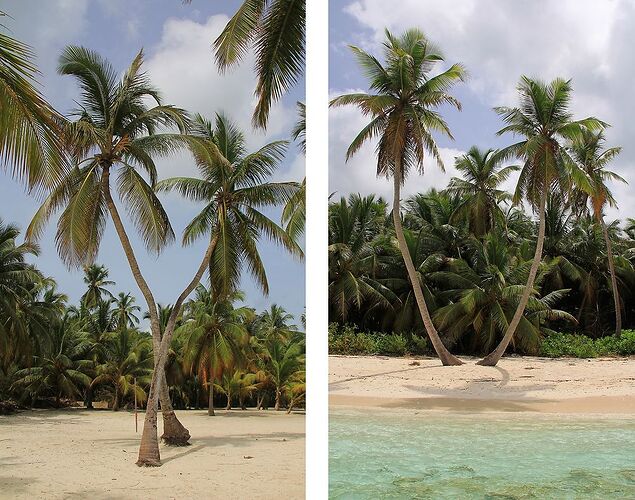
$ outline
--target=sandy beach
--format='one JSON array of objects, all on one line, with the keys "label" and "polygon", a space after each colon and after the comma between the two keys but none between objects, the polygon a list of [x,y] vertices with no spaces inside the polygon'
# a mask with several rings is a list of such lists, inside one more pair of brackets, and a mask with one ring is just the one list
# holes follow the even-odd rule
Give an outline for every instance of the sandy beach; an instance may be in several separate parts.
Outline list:
[{"label": "sandy beach", "polygon": [[292,499],[304,498],[305,460],[304,415],[269,411],[217,411],[218,417],[207,417],[206,411],[182,411],[177,414],[192,435],[191,446],[179,448],[161,446],[162,468],[140,468],[135,465],[141,432],[143,415],[139,414],[139,433],[135,434],[133,414],[128,412],[94,411],[68,409],[63,411],[45,410],[26,411],[15,415],[0,417],[0,498],[14,499],[29,498],[63,499],[70,498],[121,499],[152,498],[163,499],[180,498],[271,499],[281,497]]},{"label": "sandy beach", "polygon": [[329,356],[329,401],[331,406],[369,406],[389,408],[412,408],[433,410],[480,411],[529,411],[551,413],[574,413],[635,414],[635,358],[557,359],[530,357],[504,357],[496,367],[475,366],[476,358],[462,357],[466,364],[458,367],[443,367],[437,359],[394,358],[361,356]]}]

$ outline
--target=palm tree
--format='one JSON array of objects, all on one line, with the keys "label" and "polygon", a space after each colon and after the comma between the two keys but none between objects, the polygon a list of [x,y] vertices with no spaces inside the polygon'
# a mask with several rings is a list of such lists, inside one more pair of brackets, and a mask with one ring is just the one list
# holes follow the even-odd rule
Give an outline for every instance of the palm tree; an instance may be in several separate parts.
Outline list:
[{"label": "palm tree", "polygon": [[381,199],[376,199],[374,195],[363,197],[359,195],[351,195],[347,200],[343,196],[339,202],[329,204],[329,245],[328,249],[329,259],[329,307],[331,316],[345,322],[350,318],[351,313],[364,310],[368,312],[376,308],[389,309],[396,297],[378,278],[384,264],[381,255],[381,247],[384,242],[381,234],[385,219],[386,203]]},{"label": "palm tree", "polygon": [[453,177],[448,184],[447,192],[460,196],[462,200],[454,215],[467,220],[471,233],[477,237],[481,238],[493,228],[496,219],[503,215],[499,204],[503,201],[507,201],[510,197],[506,192],[500,189],[500,185],[509,178],[512,173],[519,169],[515,166],[508,166],[501,169],[500,160],[495,150],[490,149],[483,151],[474,145],[466,154],[456,159],[455,166],[464,178]]},{"label": "palm tree", "polygon": [[187,304],[186,319],[177,331],[185,337],[184,348],[184,363],[186,372],[196,371],[200,380],[207,382],[209,394],[208,411],[208,416],[214,416],[213,398],[215,381],[220,380],[223,374],[238,364],[242,357],[242,348],[247,344],[248,334],[245,325],[245,319],[252,311],[246,307],[234,308],[233,302],[242,298],[240,293],[234,292],[228,299],[216,300],[212,292],[207,290],[203,285],[198,285],[197,290],[198,299]]},{"label": "palm tree", "polygon": [[81,296],[81,301],[86,308],[90,309],[96,306],[102,299],[105,296],[110,299],[114,299],[114,297],[110,291],[105,287],[115,285],[115,282],[107,279],[109,274],[108,268],[97,264],[92,264],[84,267],[84,282],[87,286],[87,291]]},{"label": "palm tree", "polygon": [[[61,74],[74,76],[80,84],[82,97],[76,120],[66,124],[64,134],[67,146],[77,164],[48,195],[27,230],[27,238],[34,239],[41,235],[45,222],[59,209],[63,209],[58,221],[56,241],[59,254],[68,265],[85,265],[93,262],[97,254],[109,213],[136,282],[145,298],[151,317],[150,323],[153,336],[156,363],[166,359],[159,351],[161,336],[154,297],[141,271],[118,209],[112,197],[110,175],[116,173],[119,195],[147,248],[158,253],[174,236],[168,217],[154,192],[157,174],[153,158],[173,153],[187,141],[181,134],[157,133],[159,127],[177,127],[181,133],[187,129],[188,119],[183,110],[162,103],[158,90],[152,86],[146,74],[142,72],[143,52],[139,52],[120,81],[112,66],[98,54],[82,47],[69,46],[61,54],[58,70]],[[175,434],[174,444],[179,444],[190,436],[172,413],[167,390],[161,391],[161,381],[165,378],[161,366],[153,380],[146,417],[138,464],[160,465],[156,427],[158,397],[162,400],[164,423],[168,436]],[[207,264],[205,257],[198,273],[179,298],[177,310],[200,279]]]},{"label": "palm tree", "polygon": [[226,410],[232,410],[233,397],[238,396],[239,404],[242,410],[246,409],[245,401],[252,393],[258,389],[257,375],[252,373],[247,373],[238,369],[231,372],[224,373],[221,379],[220,384],[216,384],[216,389],[227,397]]},{"label": "palm tree", "polygon": [[9,364],[17,358],[30,353],[30,335],[28,323],[28,318],[24,313],[24,305],[30,301],[33,286],[41,277],[38,271],[26,262],[26,256],[31,255],[37,255],[39,251],[37,246],[30,243],[16,244],[16,239],[19,235],[19,230],[15,225],[5,224],[0,218],[0,366],[7,368]]},{"label": "palm tree", "polygon": [[[0,165],[18,179],[25,181],[29,189],[52,187],[67,171],[68,165],[63,150],[60,131],[61,117],[44,98],[38,88],[37,77],[39,73],[34,62],[35,57],[31,48],[4,33],[0,34]],[[0,11],[0,16],[6,15]]]},{"label": "palm tree", "polygon": [[305,0],[244,0],[239,8],[214,43],[216,60],[219,67],[224,70],[240,62],[250,48],[254,51],[256,59],[256,68],[257,84],[255,93],[258,100],[252,119],[254,126],[266,128],[270,109],[272,104],[280,99],[298,80],[304,72],[305,46],[305,17],[306,9]]},{"label": "palm tree", "polygon": [[79,395],[82,388],[90,384],[91,380],[87,373],[91,365],[88,356],[91,346],[86,336],[81,332],[76,331],[69,327],[67,318],[64,318],[52,327],[50,347],[40,355],[34,358],[35,366],[20,370],[15,375],[17,379],[13,386],[23,388],[33,401],[40,395],[52,394],[55,398],[55,404],[59,407],[62,396],[75,397]]},{"label": "palm tree", "polygon": [[504,353],[512,338],[521,319],[534,287],[534,281],[540,265],[545,235],[545,210],[548,193],[553,190],[569,194],[573,186],[590,190],[588,176],[579,169],[562,144],[563,141],[571,141],[580,136],[584,129],[598,129],[604,127],[603,123],[592,117],[577,121],[573,120],[568,108],[572,91],[570,81],[556,79],[548,84],[522,76],[518,88],[521,104],[519,108],[500,107],[495,109],[506,124],[498,133],[500,135],[508,132],[525,137],[521,141],[505,148],[501,153],[501,158],[517,157],[524,161],[522,166],[513,200],[516,204],[525,199],[532,208],[538,212],[539,226],[535,252],[526,285],[513,317],[507,326],[504,337],[495,349],[477,364],[489,366],[495,366]]},{"label": "palm tree", "polygon": [[[450,299],[450,303],[435,312],[434,319],[439,329],[447,334],[453,342],[465,340],[472,352],[480,350],[489,352],[501,338],[510,319],[514,314],[523,291],[523,283],[529,270],[529,263],[509,250],[506,243],[500,236],[490,235],[484,241],[472,240],[469,260],[451,259],[445,263],[444,270],[433,272],[429,276],[443,291],[443,296]],[[540,298],[538,290],[534,290],[530,301],[519,324],[514,341],[524,352],[537,354],[544,331],[548,332],[544,324],[546,320],[565,320],[575,324],[575,318],[568,313],[551,307],[571,290],[560,288]],[[536,280],[537,289],[556,263],[550,266],[544,265]],[[464,339],[467,333],[471,334],[471,338]]]},{"label": "palm tree", "polygon": [[606,168],[609,163],[620,153],[621,148],[615,147],[606,149],[604,145],[605,139],[603,131],[593,132],[585,130],[580,137],[576,138],[571,147],[574,159],[580,164],[591,180],[591,195],[581,191],[579,201],[585,208],[588,201],[590,201],[594,215],[601,226],[606,247],[612,288],[615,312],[615,334],[618,338],[621,333],[622,318],[621,313],[621,305],[617,283],[612,245],[604,218],[604,209],[606,205],[616,206],[616,202],[606,183],[610,180],[615,180],[626,183],[622,177]]},{"label": "palm tree", "polygon": [[284,341],[275,338],[271,338],[266,341],[264,345],[263,355],[265,360],[265,370],[275,390],[275,411],[281,410],[282,398],[284,390],[290,383],[298,381],[304,374],[304,365],[303,346],[302,342]]},{"label": "palm tree", "polygon": [[[237,289],[242,267],[248,269],[264,293],[268,293],[269,287],[265,269],[258,250],[258,240],[262,234],[295,255],[301,256],[302,252],[296,242],[277,224],[261,212],[262,208],[281,205],[299,189],[296,182],[266,182],[279,166],[287,146],[287,141],[278,141],[267,144],[254,153],[246,153],[244,136],[226,116],[217,113],[214,125],[199,115],[194,119],[195,135],[202,140],[191,148],[203,178],[177,177],[163,180],[157,184],[157,190],[166,192],[176,190],[189,199],[205,203],[204,209],[186,226],[183,235],[183,244],[189,244],[204,235],[209,235],[211,243],[211,258],[209,267],[211,287],[215,296],[220,298],[228,296]],[[209,145],[214,146],[212,151],[220,151],[220,155],[210,154]]]},{"label": "palm tree", "polygon": [[123,330],[129,328],[133,328],[139,324],[139,318],[134,314],[142,309],[139,306],[135,305],[135,298],[129,293],[119,293],[117,297],[114,301],[115,309],[113,313],[117,318],[117,326],[118,330]]},{"label": "palm tree", "polygon": [[294,337],[299,333],[295,325],[291,324],[294,318],[291,314],[287,313],[284,308],[276,304],[272,304],[269,309],[260,314],[257,320],[257,327],[258,335],[266,338],[270,338],[274,337],[283,340],[288,340]]},{"label": "palm tree", "polygon": [[396,235],[427,333],[436,352],[444,365],[458,365],[463,363],[450,353],[443,344],[430,317],[411,257],[408,253],[401,222],[400,189],[412,167],[423,171],[424,153],[430,153],[442,169],[443,165],[432,131],[440,132],[451,138],[450,130],[436,109],[443,104],[450,104],[460,109],[460,103],[447,92],[456,82],[465,79],[465,69],[459,64],[454,64],[444,72],[431,76],[430,72],[436,63],[443,60],[440,53],[418,29],[410,29],[399,37],[395,37],[386,29],[384,47],[385,65],[358,47],[351,47],[370,82],[370,87],[374,94],[360,93],[342,95],[331,101],[331,106],[356,105],[363,114],[372,118],[352,142],[347,152],[347,160],[357,152],[365,142],[378,138],[377,151],[377,176],[393,177],[393,216]]}]

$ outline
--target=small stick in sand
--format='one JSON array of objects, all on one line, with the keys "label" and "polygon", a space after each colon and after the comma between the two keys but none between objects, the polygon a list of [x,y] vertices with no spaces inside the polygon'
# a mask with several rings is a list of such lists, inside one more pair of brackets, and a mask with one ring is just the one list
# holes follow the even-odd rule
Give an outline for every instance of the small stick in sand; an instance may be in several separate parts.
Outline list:
[{"label": "small stick in sand", "polygon": [[137,391],[136,376],[134,379],[134,403],[135,423],[135,431],[137,434],[138,430],[138,422],[137,401]]}]

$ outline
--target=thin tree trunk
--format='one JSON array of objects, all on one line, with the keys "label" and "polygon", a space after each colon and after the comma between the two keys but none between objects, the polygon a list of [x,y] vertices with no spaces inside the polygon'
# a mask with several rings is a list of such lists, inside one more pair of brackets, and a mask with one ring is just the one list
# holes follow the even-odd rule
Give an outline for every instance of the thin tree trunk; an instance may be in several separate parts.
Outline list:
[{"label": "thin tree trunk", "polygon": [[608,264],[611,280],[614,303],[615,311],[615,336],[619,338],[621,335],[622,322],[620,300],[614,264],[612,248],[612,244],[609,236],[607,227],[603,217],[600,215],[599,217],[604,237],[607,250]]},{"label": "thin tree trunk", "polygon": [[[145,465],[156,466],[160,465],[160,457],[157,432],[157,421],[158,401],[161,391],[161,383],[165,378],[164,369],[167,358],[167,353],[178,315],[182,306],[183,302],[200,281],[208,264],[218,239],[216,234],[211,239],[202,262],[194,277],[176,301],[167,326],[157,350],[154,353],[155,359],[155,369],[152,376],[141,443],[137,465]],[[111,195],[109,185],[109,165],[105,165],[102,176],[102,188],[109,211],[135,280],[145,298],[149,311],[153,339],[157,338],[161,333],[156,304],[150,289],[141,272],[128,237]],[[157,344],[153,340],[153,347]],[[158,372],[163,372],[161,377]],[[168,403],[169,408],[172,404]],[[156,367],[160,367],[159,371]]]},{"label": "thin tree trunk", "polygon": [[89,386],[86,391],[84,404],[87,409],[93,409],[93,390],[92,386]]},{"label": "thin tree trunk", "polygon": [[117,411],[119,410],[119,391],[117,387],[115,387],[115,395],[114,399],[113,406],[112,410],[116,412]]},{"label": "thin tree trunk", "polygon": [[225,410],[229,411],[230,410],[232,409],[231,403],[232,401],[232,397],[231,393],[227,393],[227,402]]},{"label": "thin tree trunk", "polygon": [[279,411],[280,410],[281,402],[281,391],[277,388],[276,387],[275,405],[274,409],[275,411]]},{"label": "thin tree trunk", "polygon": [[213,392],[214,383],[211,366],[210,365],[210,370],[209,391],[208,412],[208,416],[215,416],[213,397],[214,397],[214,390]]},{"label": "thin tree trunk", "polygon": [[400,208],[401,170],[401,163],[398,159],[395,166],[394,182],[393,217],[395,231],[399,246],[407,271],[409,279],[412,285],[415,297],[426,331],[437,354],[444,366],[455,366],[464,364],[461,360],[449,352],[442,342],[433,323],[428,310],[415,267],[409,252],[405,238],[401,221]]},{"label": "thin tree trunk", "polygon": [[545,217],[545,210],[547,194],[547,188],[544,188],[541,194],[539,210],[539,229],[534,258],[530,270],[527,282],[520,301],[503,338],[494,351],[489,354],[483,359],[476,363],[479,365],[488,366],[495,366],[503,355],[513,337],[517,327],[523,316],[527,304],[534,287],[535,278],[541,262],[545,233],[546,222]]}]

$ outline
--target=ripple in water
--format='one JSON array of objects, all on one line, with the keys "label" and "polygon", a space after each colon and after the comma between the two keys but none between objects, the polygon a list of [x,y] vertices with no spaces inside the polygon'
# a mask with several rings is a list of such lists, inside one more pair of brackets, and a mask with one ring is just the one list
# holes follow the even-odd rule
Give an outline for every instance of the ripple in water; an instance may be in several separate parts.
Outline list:
[{"label": "ripple in water", "polygon": [[368,409],[364,411],[342,410],[331,411],[330,420],[330,498],[337,499],[563,499],[635,499],[635,419],[597,418],[520,414],[444,414],[409,411],[380,411]]}]

